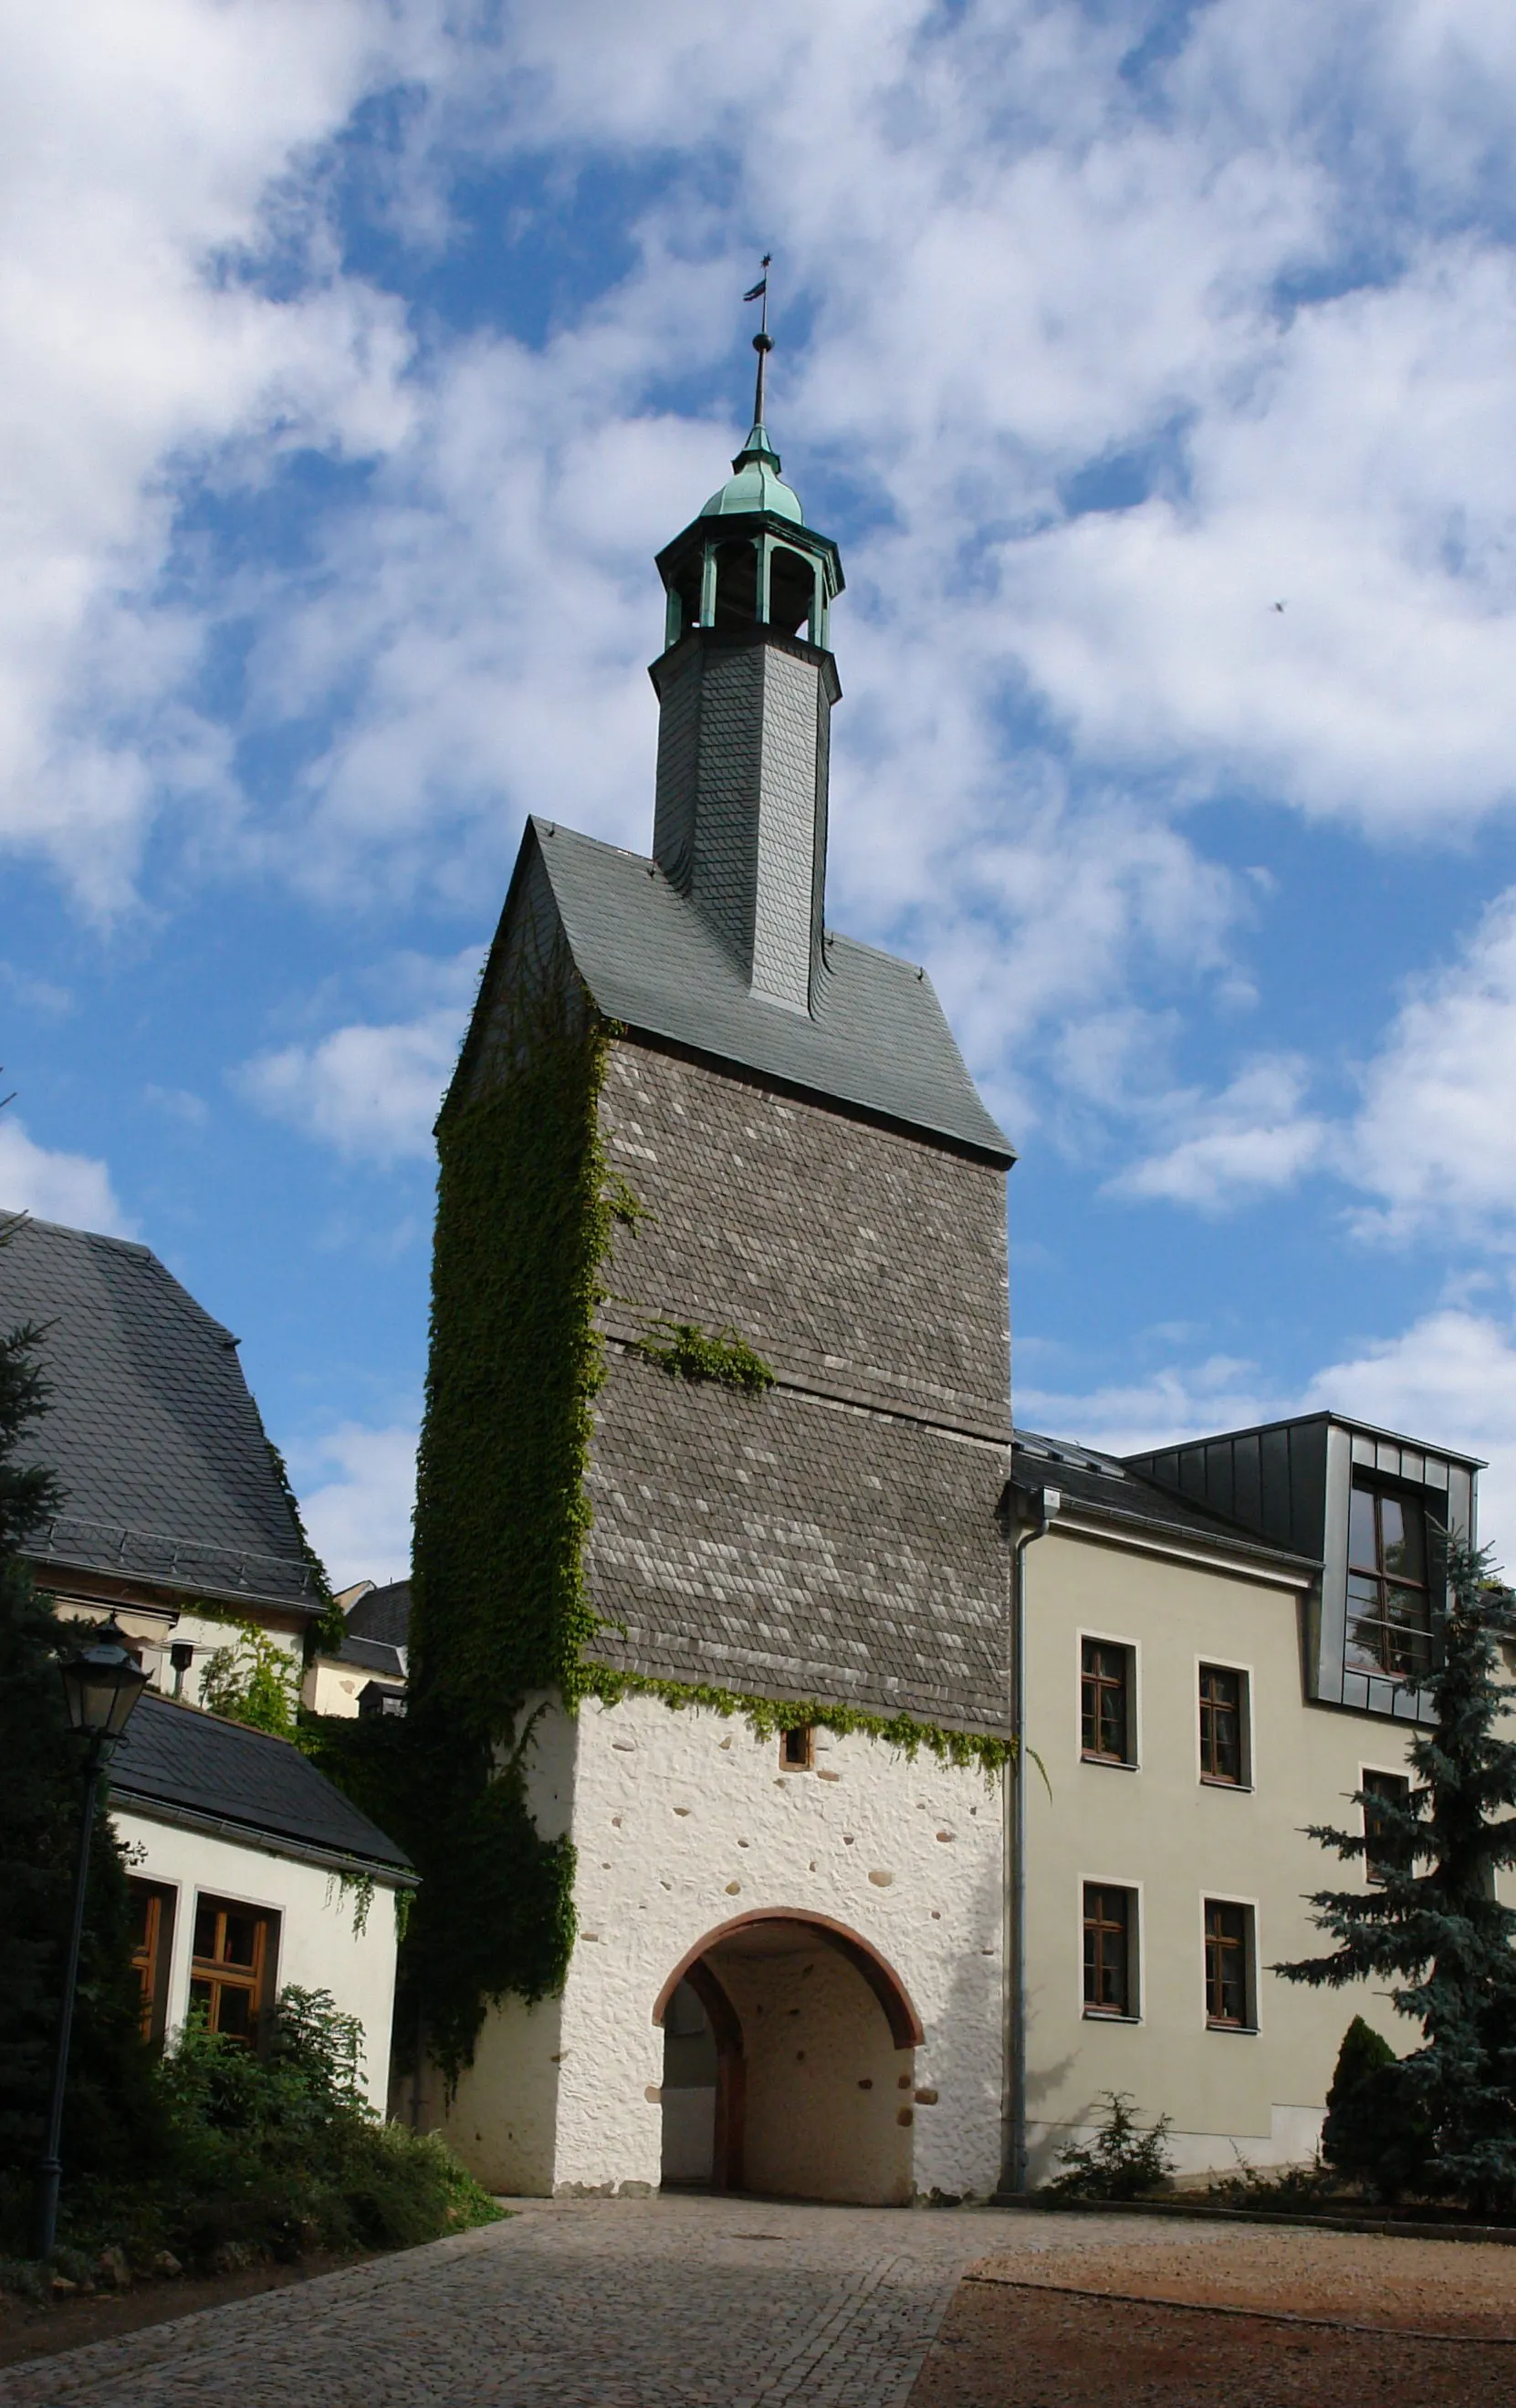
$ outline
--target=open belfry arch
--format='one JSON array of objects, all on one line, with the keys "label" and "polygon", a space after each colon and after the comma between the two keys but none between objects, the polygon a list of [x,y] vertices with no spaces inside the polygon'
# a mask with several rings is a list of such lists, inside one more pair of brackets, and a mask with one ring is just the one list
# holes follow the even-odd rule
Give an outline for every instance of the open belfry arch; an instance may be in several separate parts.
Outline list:
[{"label": "open belfry arch", "polygon": [[763,422],[764,332],[755,423],[727,481],[661,554],[666,642],[651,671],[661,714],[650,858],[530,822],[442,1118],[431,1352],[418,1490],[411,1723],[432,1830],[411,1956],[417,2097],[486,2181],[512,2191],[639,2191],[669,2179],[879,2201],[988,2193],[999,2175],[1003,1956],[1001,1769],[1006,1756],[1008,1352],[1003,1182],[1011,1149],[978,1098],[924,971],[830,930],[825,913],[830,713],[840,697],[830,616],[845,582],[835,544],[809,527]]}]

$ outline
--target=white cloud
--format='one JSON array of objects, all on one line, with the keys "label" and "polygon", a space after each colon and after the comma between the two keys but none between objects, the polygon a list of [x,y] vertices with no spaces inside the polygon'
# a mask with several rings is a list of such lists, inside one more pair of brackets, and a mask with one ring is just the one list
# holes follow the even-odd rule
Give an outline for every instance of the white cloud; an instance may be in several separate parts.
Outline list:
[{"label": "white cloud", "polygon": [[415,1426],[395,1425],[375,1428],[348,1421],[317,1441],[290,1448],[291,1466],[299,1483],[302,1515],[314,1546],[336,1588],[367,1577],[380,1584],[409,1576],[417,1436]]},{"label": "white cloud", "polygon": [[1335,1408],[1385,1427],[1484,1457],[1490,1465],[1480,1483],[1481,1534],[1516,1573],[1516,1329],[1507,1321],[1464,1310],[1443,1309],[1425,1315],[1397,1338],[1372,1344],[1317,1373],[1302,1398],[1303,1409]]},{"label": "white cloud", "polygon": [[26,1212],[36,1217],[108,1235],[135,1235],[113,1192],[108,1167],[99,1159],[42,1147],[30,1139],[23,1123],[9,1112],[0,1115],[0,1213]]},{"label": "white cloud", "polygon": [[1195,1096],[1166,1096],[1162,1107],[1163,1117],[1181,1125],[1184,1133],[1119,1175],[1110,1185],[1113,1192],[1178,1203],[1211,1211],[1286,1189],[1320,1161],[1330,1139],[1327,1122],[1302,1110],[1309,1077],[1307,1065],[1292,1057],[1272,1057],[1247,1067],[1222,1094],[1208,1103]]},{"label": "white cloud", "polygon": [[262,1110],[350,1157],[382,1162],[426,1157],[431,1152],[431,1129],[457,1048],[459,1024],[457,1012],[444,1008],[409,1023],[385,1025],[350,1025],[310,1046],[295,1045],[254,1058],[238,1075],[240,1090]]},{"label": "white cloud", "polygon": [[1016,1424],[1120,1455],[1149,1450],[1199,1435],[1249,1426],[1277,1416],[1279,1409],[1265,1399],[1257,1363],[1216,1354],[1192,1364],[1168,1366],[1142,1380],[1105,1385],[1083,1393],[1017,1384],[1014,1400]]},{"label": "white cloud", "polygon": [[[405,418],[397,380],[408,345],[397,306],[355,279],[335,274],[319,212],[278,182],[339,128],[359,95],[426,45],[404,13],[353,0],[306,9],[296,0],[79,0],[65,11],[10,11],[0,120],[0,333],[9,366],[0,392],[0,503],[6,515],[7,570],[0,601],[0,839],[51,856],[92,909],[116,908],[129,890],[148,826],[177,797],[223,821],[238,807],[225,732],[188,699],[208,624],[182,585],[170,600],[160,584],[173,545],[176,490],[243,446],[242,477],[257,481],[282,452],[303,443],[341,455],[392,443]],[[281,253],[302,256],[307,272],[287,298],[247,273]]]},{"label": "white cloud", "polygon": [[1382,1202],[1359,1217],[1363,1231],[1398,1239],[1426,1233],[1445,1239],[1474,1236],[1509,1245],[1516,1230],[1516,888],[1495,899],[1452,965],[1422,982],[1402,1008],[1367,1073],[1364,1105],[1346,1156],[1354,1181]]},{"label": "white cloud", "polygon": [[385,1163],[430,1157],[436,1114],[454,1067],[479,968],[474,949],[440,963],[411,957],[394,965],[391,988],[442,998],[404,1022],[349,1024],[310,1043],[296,1043],[256,1056],[234,1074],[234,1085],[260,1110],[352,1158]]}]

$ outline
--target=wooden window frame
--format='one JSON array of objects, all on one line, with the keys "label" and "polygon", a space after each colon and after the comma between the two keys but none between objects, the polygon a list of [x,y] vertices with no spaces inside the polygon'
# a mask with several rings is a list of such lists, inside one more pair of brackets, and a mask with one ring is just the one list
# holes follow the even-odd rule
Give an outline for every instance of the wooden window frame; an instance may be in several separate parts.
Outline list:
[{"label": "wooden window frame", "polygon": [[152,2045],[161,2045],[166,2029],[168,1988],[178,1894],[176,1886],[129,1873],[126,1885],[135,1908],[139,1899],[146,1907],[144,1944],[134,1947],[131,1961],[138,1981],[141,2000],[141,2035]]},{"label": "wooden window frame", "polygon": [[[1083,2018],[1094,2022],[1135,2024],[1141,2020],[1139,1966],[1140,1890],[1133,1883],[1090,1878],[1080,1883],[1081,1942],[1081,2010]],[[1105,1956],[1101,1935],[1118,1933],[1114,1946],[1119,1959],[1119,2004],[1106,2004],[1090,1996],[1090,1973],[1095,1972],[1097,1989]],[[1111,1916],[1105,1911],[1118,1899],[1121,1903],[1119,1916]],[[1092,1929],[1096,1934],[1093,1966],[1090,1942]]]},{"label": "wooden window frame", "polygon": [[[1210,1657],[1196,1658],[1196,1734],[1200,1782],[1202,1785],[1237,1792],[1248,1792],[1253,1787],[1251,1679],[1249,1668]],[[1214,1717],[1216,1700],[1207,1698],[1206,1682],[1218,1677],[1236,1684],[1237,1771],[1234,1776],[1217,1770],[1213,1761],[1218,1752],[1214,1747],[1207,1751],[1207,1712]]]},{"label": "wooden window frame", "polygon": [[[1382,1857],[1377,1865],[1373,1852],[1375,1834],[1371,1811],[1366,1802],[1363,1807],[1364,1847],[1364,1867],[1365,1881],[1376,1885],[1383,1882],[1387,1871],[1397,1870],[1389,1856]],[[1373,1794],[1376,1784],[1394,1783],[1403,1801],[1408,1800],[1411,1785],[1409,1774],[1387,1768],[1361,1767],[1360,1788],[1366,1798]]]},{"label": "wooden window frame", "polygon": [[[267,2011],[272,2002],[281,1919],[279,1911],[216,1893],[203,1892],[195,1894],[189,1989],[189,2005],[207,2004],[209,2030],[218,2033],[222,2028],[222,2000],[232,1992],[248,1999],[249,2031],[229,2036],[247,2039],[253,2048],[262,2047],[266,2036]],[[224,1953],[228,1917],[249,1918],[254,1926],[253,1960],[251,1967],[227,1958]],[[209,1956],[198,1948],[201,1917],[209,1913],[215,1916],[214,1949]],[[209,1990],[209,2001],[196,1999],[196,1986]]]},{"label": "wooden window frame", "polygon": [[[1259,2028],[1257,1996],[1257,1920],[1254,1901],[1206,1895],[1202,1899],[1203,1983],[1204,2022],[1208,2030],[1239,2033],[1256,2033]],[[1224,2012],[1226,1978],[1218,1949],[1238,1953],[1242,2012],[1236,2016]],[[1218,1926],[1220,1916],[1238,1918],[1235,1932],[1223,1932]]]},{"label": "wooden window frame", "polygon": [[[1079,1634],[1077,1731],[1079,1761],[1135,1771],[1139,1767],[1137,1649],[1133,1642],[1081,1630]],[[1086,1744],[1091,1727],[1098,1734],[1101,1725],[1099,1703],[1103,1695],[1119,1687],[1123,1712],[1123,1751],[1119,1754]],[[1122,1669],[1119,1683],[1108,1674],[1090,1670],[1090,1654],[1119,1656]],[[1093,1718],[1088,1708],[1092,1686],[1096,1699]]]},{"label": "wooden window frame", "polygon": [[[810,1770],[815,1768],[815,1726],[808,1724],[787,1727],[779,1733],[779,1759],[781,1770],[785,1772]],[[798,1752],[792,1755],[790,1750],[798,1744]]]}]

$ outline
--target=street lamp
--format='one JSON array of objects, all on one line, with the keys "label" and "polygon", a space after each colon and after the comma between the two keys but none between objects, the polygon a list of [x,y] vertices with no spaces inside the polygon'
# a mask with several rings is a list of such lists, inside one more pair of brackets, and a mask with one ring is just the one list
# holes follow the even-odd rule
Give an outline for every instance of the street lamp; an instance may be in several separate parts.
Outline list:
[{"label": "street lamp", "polygon": [[35,2177],[32,2241],[34,2257],[42,2261],[51,2257],[55,2238],[62,2167],[59,2154],[68,2055],[79,1959],[89,1861],[101,1767],[119,1741],[148,1678],[131,1654],[113,1615],[89,1644],[64,1662],[62,1674],[71,1728],[85,1740],[84,1787],[75,1877],[72,1918],[56,2046],[46,2151]]}]

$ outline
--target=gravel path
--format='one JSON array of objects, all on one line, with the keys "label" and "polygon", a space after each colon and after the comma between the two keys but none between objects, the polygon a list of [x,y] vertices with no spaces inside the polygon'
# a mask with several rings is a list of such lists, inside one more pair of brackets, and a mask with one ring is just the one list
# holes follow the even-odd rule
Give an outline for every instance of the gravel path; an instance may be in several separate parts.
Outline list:
[{"label": "gravel path", "polygon": [[964,2283],[910,2397],[910,2408],[1516,2408],[1516,2349],[1488,2343],[1421,2342],[1395,2334],[1374,2337],[1288,2322],[1065,2296],[1047,2288]]},{"label": "gravel path", "polygon": [[1070,2244],[1032,2263],[1018,2246],[989,2256],[974,2271],[989,2278],[1049,2284],[1157,2301],[1246,2308],[1438,2334],[1479,2335],[1516,2340],[1516,2249],[1506,2245],[1436,2242],[1294,2229],[1164,2223],[1156,2241],[1143,2247],[1110,2243],[1109,2220],[1102,2216],[1100,2235],[1070,2237]]}]

